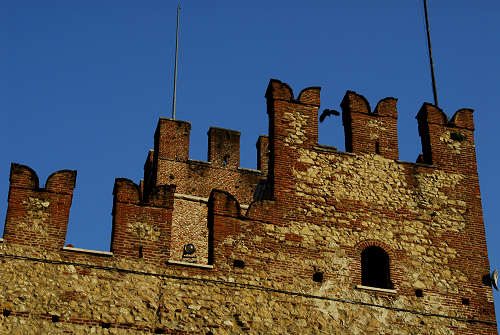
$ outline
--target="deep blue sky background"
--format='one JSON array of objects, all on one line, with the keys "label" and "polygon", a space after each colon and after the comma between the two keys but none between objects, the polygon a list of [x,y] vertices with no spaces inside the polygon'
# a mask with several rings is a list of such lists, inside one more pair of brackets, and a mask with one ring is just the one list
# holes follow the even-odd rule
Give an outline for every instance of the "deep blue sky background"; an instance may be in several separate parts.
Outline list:
[{"label": "deep blue sky background", "polygon": [[[148,150],[153,147],[153,136],[158,117],[171,115],[172,86],[175,39],[176,1],[29,1],[0,2],[0,108],[2,115],[0,134],[4,148],[0,157],[0,216],[2,229],[6,213],[10,162],[27,164],[38,172],[42,187],[48,175],[59,169],[78,169],[77,185],[71,211],[67,242],[83,248],[109,250],[111,226],[112,192],[114,178],[125,177],[137,182],[142,178],[144,161]],[[276,78],[290,84],[296,94],[306,86],[321,85],[322,108],[337,108],[346,90],[354,90],[366,96],[372,106],[386,96],[398,97],[400,159],[414,162],[421,149],[415,116],[424,101],[433,102],[427,55],[423,6],[421,0],[352,1],[186,1],[182,2],[177,105],[177,118],[192,122],[190,158],[207,160],[207,130],[210,125],[241,130],[241,166],[256,168],[255,143],[259,134],[268,133],[264,94],[269,78]],[[474,1],[428,1],[440,107],[450,116],[461,107],[475,108],[476,144],[489,255],[492,269],[500,267],[500,180],[498,176],[499,161],[500,25],[500,2],[496,0]],[[345,148],[341,118],[330,118],[320,126],[320,143]],[[499,317],[500,293],[494,292]]]}]

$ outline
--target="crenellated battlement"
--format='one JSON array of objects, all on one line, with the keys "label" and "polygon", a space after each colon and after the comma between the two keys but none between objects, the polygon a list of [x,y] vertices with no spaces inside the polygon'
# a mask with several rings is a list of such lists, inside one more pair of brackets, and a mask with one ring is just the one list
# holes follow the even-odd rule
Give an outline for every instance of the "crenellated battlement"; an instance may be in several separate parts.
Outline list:
[{"label": "crenellated battlement", "polygon": [[271,79],[265,94],[266,99],[281,100],[294,103],[305,104],[320,107],[320,93],[321,87],[317,86],[308,87],[303,89],[299,94],[297,99],[295,101],[293,90],[288,84],[276,79]]},{"label": "crenellated battlement", "polygon": [[[208,131],[207,162],[189,159],[190,122],[160,117],[154,136],[154,150],[149,151],[144,166],[144,178],[138,185],[127,179],[116,179],[114,190],[112,251],[117,255],[138,254],[138,250],[150,242],[130,237],[135,228],[130,227],[138,217],[145,218],[143,231],[158,231],[167,245],[155,245],[163,256],[181,261],[183,256],[183,245],[195,241],[197,246],[196,262],[208,263],[208,200],[212,190],[217,189],[230,193],[245,208],[253,204],[252,213],[266,217],[267,213],[257,214],[255,200],[285,201],[291,197],[290,191],[295,189],[294,174],[307,168],[309,160],[303,157],[305,150],[318,153],[326,157],[338,156],[341,152],[323,149],[318,143],[318,116],[320,104],[320,87],[303,88],[296,100],[290,85],[271,78],[265,94],[269,119],[269,135],[261,135],[256,142],[258,171],[239,168],[240,154],[240,132],[211,126]],[[63,247],[77,171],[64,170],[53,173],[47,180],[44,188],[39,187],[38,177],[32,168],[12,163],[10,179],[9,204],[5,232],[5,241],[31,245],[41,244],[51,248]],[[460,109],[450,120],[442,110],[425,102],[417,115],[419,133],[422,140],[422,153],[417,162],[449,171],[475,174],[475,151],[473,139],[474,126],[471,109]],[[341,102],[342,114],[347,152],[358,155],[369,155],[369,161],[375,155],[398,162],[397,112],[397,99],[392,97],[381,99],[373,110],[365,97],[353,91],[347,91]],[[36,228],[40,231],[34,236],[31,231]],[[154,224],[161,217],[162,225]],[[157,219],[149,219],[152,214]],[[34,225],[26,224],[34,220]]]},{"label": "crenellated battlement", "polygon": [[211,162],[212,166],[216,166],[226,168],[238,168],[240,160],[240,132],[238,131],[214,127],[210,127],[208,133],[208,141],[209,145],[208,150],[208,161]]},{"label": "crenellated battlement", "polygon": [[11,166],[8,205],[4,233],[4,242],[16,244],[41,247],[49,250],[62,248],[64,245],[69,215],[76,178],[76,171],[66,170],[61,170],[53,173],[48,177],[44,188],[39,188],[39,179],[35,171],[28,167],[20,164],[12,163]]},{"label": "crenellated battlement", "polygon": [[11,168],[10,179],[9,179],[11,188],[16,188],[30,190],[36,192],[44,192],[66,194],[72,194],[75,186],[76,175],[76,171],[72,170],[61,170],[53,173],[47,178],[44,189],[39,187],[39,179],[37,174],[34,170],[27,166],[15,163],[11,163]]},{"label": "crenellated battlement", "polygon": [[[191,126],[188,122],[164,118],[160,118],[155,134],[155,149],[149,152],[144,167],[144,179],[141,183],[145,198],[149,195],[150,190],[161,185],[170,184],[176,184],[176,197],[173,210],[171,251],[170,260],[175,261],[192,261],[208,264],[208,256],[207,202],[212,189],[221,189],[230,192],[236,196],[241,203],[248,205],[252,200],[257,185],[266,178],[268,160],[266,138],[260,137],[257,142],[258,149],[257,156],[259,170],[244,169],[239,167],[240,157],[240,132],[211,126],[208,132],[208,140],[207,161],[201,161],[189,159],[189,139]],[[187,258],[184,252],[185,244],[195,244],[196,252]]]},{"label": "crenellated battlement", "polygon": [[341,103],[343,121],[345,136],[345,146],[347,152],[360,153],[378,154],[390,159],[398,159],[399,155],[398,148],[397,121],[397,99],[390,97],[385,98],[379,101],[375,109],[371,111],[370,106],[366,98],[352,91],[347,91]]},{"label": "crenellated battlement", "polygon": [[466,168],[461,160],[468,160],[468,167],[477,170],[475,154],[473,113],[473,109],[459,109],[449,121],[447,116],[440,108],[428,103],[424,103],[417,115],[419,135],[420,135],[422,144],[422,156],[418,159],[424,163],[437,165],[444,169],[461,169]]},{"label": "crenellated battlement", "polygon": [[[423,151],[415,163],[398,161],[397,98],[389,97],[380,100],[372,111],[367,98],[348,90],[340,103],[345,136],[346,153],[318,144],[318,116],[320,108],[320,87],[307,87],[296,97],[288,84],[272,79],[265,93],[269,123],[268,135],[259,135],[257,142],[257,170],[240,168],[240,131],[213,127],[208,130],[207,162],[189,159],[190,122],[160,118],[154,135],[154,150],[149,150],[144,166],[144,179],[138,184],[126,178],[116,178],[113,190],[111,252],[97,252],[64,246],[70,208],[76,180],[76,171],[60,170],[48,177],[44,188],[40,188],[37,174],[29,167],[13,163],[11,167],[8,207],[2,249],[3,269],[22,277],[26,266],[42,270],[44,282],[29,286],[30,279],[14,280],[19,292],[29,292],[30,301],[5,294],[9,308],[20,315],[40,305],[42,317],[55,314],[70,322],[159,332],[203,332],[220,327],[270,332],[259,320],[282,320],[295,325],[303,314],[303,328],[321,324],[322,332],[332,333],[347,324],[376,333],[377,327],[356,319],[339,321],[331,315],[373,315],[389,334],[404,328],[411,333],[453,333],[459,326],[462,333],[487,334],[497,331],[491,289],[484,280],[489,271],[475,154],[473,113],[472,109],[461,109],[450,119],[436,106],[425,102],[416,116]],[[370,253],[374,250],[385,258],[375,268],[383,268],[384,285],[370,279]],[[40,304],[37,291],[43,286],[51,295]],[[113,308],[109,308],[109,294],[114,294]],[[106,313],[102,313],[94,306],[106,306]],[[250,314],[245,314],[250,306],[259,306]],[[278,332],[287,333],[291,328],[281,327]]]},{"label": "crenellated battlement", "polygon": [[125,178],[117,178],[115,182],[113,193],[114,197],[113,206],[113,218],[111,250],[115,256],[143,260],[160,266],[165,260],[169,259],[171,239],[172,215],[175,189],[175,185],[163,185],[152,188],[145,199],[138,185]]}]

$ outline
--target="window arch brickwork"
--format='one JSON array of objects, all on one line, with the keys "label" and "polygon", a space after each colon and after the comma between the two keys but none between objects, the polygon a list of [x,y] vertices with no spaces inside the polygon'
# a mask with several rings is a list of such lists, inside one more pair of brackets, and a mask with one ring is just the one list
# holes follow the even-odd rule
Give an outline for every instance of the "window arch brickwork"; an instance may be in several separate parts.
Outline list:
[{"label": "window arch brickwork", "polygon": [[[393,289],[398,287],[401,289],[398,285],[401,279],[401,262],[403,262],[402,258],[405,254],[394,250],[382,241],[376,240],[365,240],[356,244],[353,248],[351,252],[348,253],[352,256],[351,273],[354,285],[372,286],[363,284],[363,276],[362,255],[363,251],[370,247],[374,247],[379,248],[387,254],[388,258],[388,267],[390,284],[389,287],[380,287],[383,288],[389,288]],[[377,287],[381,286],[373,286]]]},{"label": "window arch brickwork", "polygon": [[393,287],[390,276],[390,258],[388,253],[383,249],[377,246],[368,246],[361,252],[361,281],[362,285],[387,289],[392,289]]}]

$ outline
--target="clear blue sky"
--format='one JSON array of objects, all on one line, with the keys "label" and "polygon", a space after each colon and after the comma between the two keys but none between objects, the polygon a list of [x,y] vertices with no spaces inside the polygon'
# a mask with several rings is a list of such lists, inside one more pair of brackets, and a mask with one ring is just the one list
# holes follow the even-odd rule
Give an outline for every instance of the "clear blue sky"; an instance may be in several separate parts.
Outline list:
[{"label": "clear blue sky", "polygon": [[[0,214],[2,229],[6,212],[10,163],[16,162],[28,165],[38,172],[42,186],[53,170],[78,169],[77,185],[71,211],[67,242],[83,248],[109,250],[111,227],[112,193],[114,178],[125,177],[137,182],[142,178],[144,161],[148,150],[153,147],[153,134],[159,116],[170,116],[175,42],[176,1],[29,1],[0,2],[0,93],[2,150],[0,169]],[[256,168],[255,143],[259,134],[268,133],[264,94],[269,78],[276,78],[290,84],[296,93],[306,86],[321,85],[322,108],[337,108],[346,90],[354,90],[366,96],[373,107],[380,98],[391,96],[398,97],[400,159],[414,162],[421,149],[415,116],[424,101],[432,102],[422,0],[355,1],[184,1],[182,7],[177,119],[192,121],[190,156],[206,161],[207,141],[206,133],[210,125],[241,130],[241,166]],[[498,140],[500,77],[500,2],[496,0],[472,1],[428,1],[440,107],[450,116],[461,107],[475,108],[476,144],[489,255],[492,268],[500,268],[500,180],[497,175],[500,162]],[[320,126],[320,143],[345,148],[341,118],[331,118]],[[500,294],[495,292],[498,319]]]}]

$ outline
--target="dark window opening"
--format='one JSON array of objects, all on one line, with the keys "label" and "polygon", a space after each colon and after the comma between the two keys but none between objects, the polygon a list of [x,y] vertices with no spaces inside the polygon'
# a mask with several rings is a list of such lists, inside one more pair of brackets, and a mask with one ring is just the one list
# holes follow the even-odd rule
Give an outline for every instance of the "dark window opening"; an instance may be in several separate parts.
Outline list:
[{"label": "dark window opening", "polygon": [[156,328],[154,332],[156,334],[166,334],[166,330],[162,328]]},{"label": "dark window opening", "polygon": [[314,282],[318,282],[319,283],[323,281],[323,273],[321,272],[315,272],[313,275],[313,280]]},{"label": "dark window opening", "polygon": [[143,258],[143,248],[141,245],[139,248],[139,258]]},{"label": "dark window opening", "polygon": [[4,317],[8,317],[11,313],[11,311],[6,309],[3,310],[3,315]]},{"label": "dark window opening", "polygon": [[111,325],[110,322],[101,322],[101,327],[104,328],[110,328]]},{"label": "dark window opening", "polygon": [[464,305],[468,305],[470,304],[470,300],[467,298],[462,298],[462,304]]},{"label": "dark window opening", "polygon": [[423,297],[423,290],[421,289],[416,289],[415,292],[415,296],[418,297]]},{"label": "dark window opening", "polygon": [[376,141],[375,144],[375,152],[376,154],[380,154],[380,148],[379,141]]},{"label": "dark window opening", "polygon": [[241,260],[234,260],[233,265],[236,268],[244,268],[245,266],[245,262]]},{"label": "dark window opening", "polygon": [[392,289],[393,287],[390,278],[389,256],[382,248],[375,246],[371,246],[364,249],[361,255],[362,275],[362,285],[367,286],[388,289]]},{"label": "dark window opening", "polygon": [[492,285],[491,277],[489,273],[482,275],[482,282],[485,286],[489,286],[488,287]]},{"label": "dark window opening", "polygon": [[52,315],[51,318],[52,322],[59,322],[59,316],[57,315]]}]

